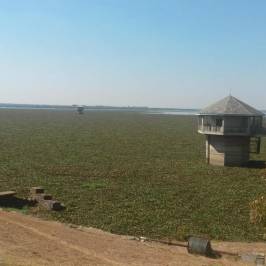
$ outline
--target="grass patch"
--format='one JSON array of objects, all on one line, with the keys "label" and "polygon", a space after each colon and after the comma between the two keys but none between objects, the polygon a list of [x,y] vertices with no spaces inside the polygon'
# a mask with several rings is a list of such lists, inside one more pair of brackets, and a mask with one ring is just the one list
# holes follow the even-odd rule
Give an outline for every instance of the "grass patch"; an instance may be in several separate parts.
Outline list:
[{"label": "grass patch", "polygon": [[82,188],[91,190],[102,189],[107,188],[108,184],[109,183],[105,180],[91,180],[86,182],[81,185]]},{"label": "grass patch", "polygon": [[28,214],[29,212],[29,207],[17,208],[4,207],[3,209],[6,211],[10,212],[14,211],[19,212],[24,214]]},{"label": "grass patch", "polygon": [[10,212],[14,211],[19,212],[25,214],[29,214],[30,210],[31,209],[27,206],[23,206],[25,207],[19,208],[7,207],[3,207],[3,210]]}]

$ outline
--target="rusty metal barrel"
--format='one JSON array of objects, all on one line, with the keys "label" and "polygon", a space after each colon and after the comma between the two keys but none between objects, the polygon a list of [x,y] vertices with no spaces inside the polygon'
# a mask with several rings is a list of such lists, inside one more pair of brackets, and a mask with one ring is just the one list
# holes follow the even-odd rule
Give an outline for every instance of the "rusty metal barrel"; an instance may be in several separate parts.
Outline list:
[{"label": "rusty metal barrel", "polygon": [[203,238],[190,236],[188,240],[188,246],[187,248],[189,253],[194,254],[203,255],[209,257],[213,255],[213,249],[212,251],[210,240]]}]

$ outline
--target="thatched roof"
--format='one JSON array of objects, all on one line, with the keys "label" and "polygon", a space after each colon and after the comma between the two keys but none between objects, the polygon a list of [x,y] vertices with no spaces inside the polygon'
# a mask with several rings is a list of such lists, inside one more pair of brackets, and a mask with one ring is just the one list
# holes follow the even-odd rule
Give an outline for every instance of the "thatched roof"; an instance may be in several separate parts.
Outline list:
[{"label": "thatched roof", "polygon": [[264,116],[264,113],[261,112],[252,107],[245,103],[230,95],[223,99],[207,107],[200,111],[199,115],[212,115],[241,116]]}]

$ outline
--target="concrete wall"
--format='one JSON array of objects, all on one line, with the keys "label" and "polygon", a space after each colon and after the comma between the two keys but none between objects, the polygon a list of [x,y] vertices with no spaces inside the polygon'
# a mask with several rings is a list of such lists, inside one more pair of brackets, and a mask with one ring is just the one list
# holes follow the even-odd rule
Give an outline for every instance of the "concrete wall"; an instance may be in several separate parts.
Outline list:
[{"label": "concrete wall", "polygon": [[224,165],[231,166],[240,166],[246,164],[249,160],[250,137],[228,136],[207,135],[206,142],[206,158],[208,163],[213,165],[217,165],[224,166]]},{"label": "concrete wall", "polygon": [[225,162],[224,149],[224,137],[222,136],[211,135],[207,135],[206,146],[206,154],[207,162],[210,164],[215,165],[219,165],[223,166]]}]

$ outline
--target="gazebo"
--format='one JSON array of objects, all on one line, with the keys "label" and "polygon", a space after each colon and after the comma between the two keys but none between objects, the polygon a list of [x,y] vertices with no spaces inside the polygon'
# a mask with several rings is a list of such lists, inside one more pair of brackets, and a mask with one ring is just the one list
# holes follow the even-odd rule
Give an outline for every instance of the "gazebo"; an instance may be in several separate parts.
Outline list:
[{"label": "gazebo", "polygon": [[229,166],[241,166],[247,164],[250,158],[250,153],[260,153],[261,136],[265,135],[263,128],[263,119],[264,113],[263,113],[234,97],[231,95],[211,105],[200,111],[198,115],[198,133],[206,135],[206,157],[207,163],[214,165]]}]

